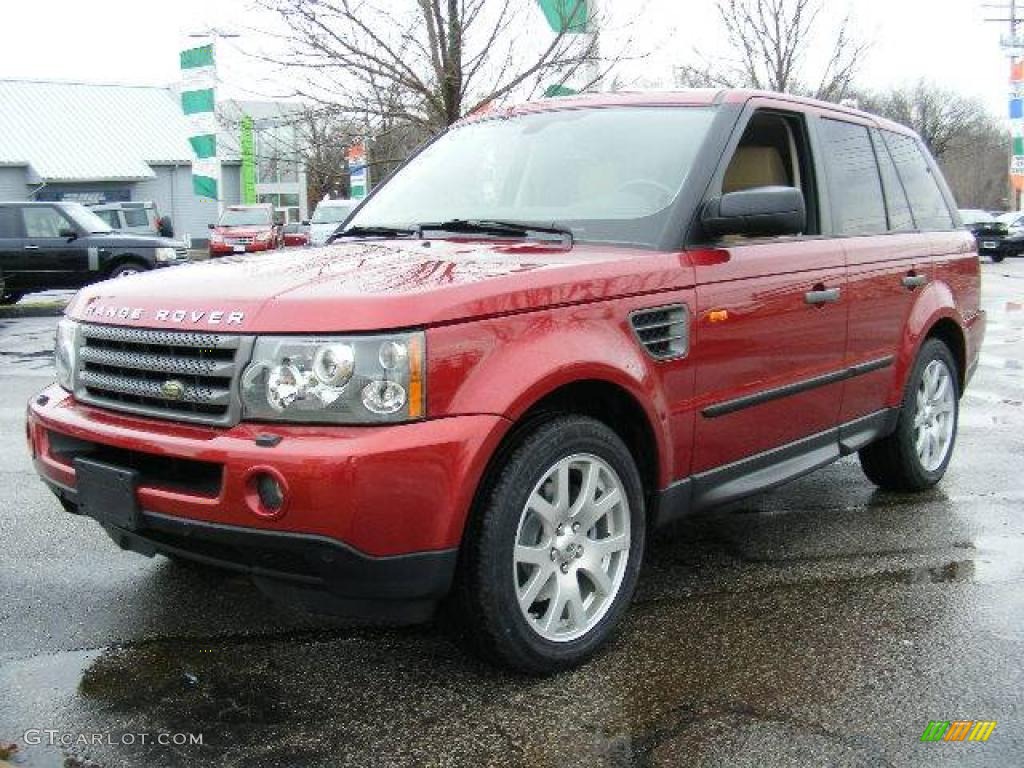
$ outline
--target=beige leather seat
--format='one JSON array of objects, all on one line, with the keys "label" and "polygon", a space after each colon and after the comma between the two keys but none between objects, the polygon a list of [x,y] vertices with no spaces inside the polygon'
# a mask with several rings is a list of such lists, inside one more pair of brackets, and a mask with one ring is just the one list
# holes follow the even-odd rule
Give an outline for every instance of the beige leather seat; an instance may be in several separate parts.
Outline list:
[{"label": "beige leather seat", "polygon": [[775,147],[750,145],[738,147],[727,169],[723,180],[722,191],[724,193],[765,186],[787,186],[791,184],[780,153]]}]

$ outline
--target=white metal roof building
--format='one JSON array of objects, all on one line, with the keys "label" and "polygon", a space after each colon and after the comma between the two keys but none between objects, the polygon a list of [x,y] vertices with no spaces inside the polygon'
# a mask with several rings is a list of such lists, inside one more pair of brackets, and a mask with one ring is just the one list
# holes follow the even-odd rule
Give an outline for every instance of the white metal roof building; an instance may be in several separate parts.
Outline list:
[{"label": "white metal roof building", "polygon": [[[176,92],[172,88],[23,80],[0,80],[0,200],[76,200],[82,202],[154,201],[162,215],[170,215],[177,235],[188,235],[199,241],[206,239],[207,225],[217,220],[217,202],[195,197],[191,188],[191,156],[187,124]],[[223,159],[221,191],[225,204],[237,203],[241,195],[237,139],[223,142],[229,156]],[[282,198],[280,184],[268,185],[265,191],[274,195],[267,201],[296,203],[292,217],[306,217],[305,174],[299,173]],[[240,106],[230,105],[236,113]]]}]

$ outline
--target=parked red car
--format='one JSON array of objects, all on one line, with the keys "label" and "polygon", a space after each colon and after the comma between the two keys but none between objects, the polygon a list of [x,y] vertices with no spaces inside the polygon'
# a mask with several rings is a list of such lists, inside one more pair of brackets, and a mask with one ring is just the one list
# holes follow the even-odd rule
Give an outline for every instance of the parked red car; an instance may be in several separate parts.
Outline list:
[{"label": "parked red car", "polygon": [[275,222],[273,205],[238,205],[225,208],[217,224],[212,226],[209,244],[209,256],[214,257],[237,253],[257,252],[277,249],[283,247],[284,241],[281,225]]},{"label": "parked red car", "polygon": [[284,245],[289,247],[300,246],[306,246],[310,244],[309,228],[298,222],[292,222],[284,225],[282,229]]},{"label": "parked red car", "polygon": [[438,138],[372,194],[331,245],[266,261],[209,262],[82,288],[58,327],[57,382],[30,401],[28,431],[34,466],[70,512],[94,517],[124,549],[194,559],[251,574],[260,587],[289,603],[408,621],[424,619],[447,597],[474,647],[507,665],[536,672],[568,668],[596,652],[619,624],[633,595],[650,530],[687,514],[758,493],[857,451],[867,478],[883,488],[914,493],[939,483],[953,455],[960,398],[977,365],[985,326],[974,237],[963,229],[940,171],[920,140],[905,127],[845,107],[771,93],[694,91],[659,95],[619,94],[547,101],[467,119]]}]

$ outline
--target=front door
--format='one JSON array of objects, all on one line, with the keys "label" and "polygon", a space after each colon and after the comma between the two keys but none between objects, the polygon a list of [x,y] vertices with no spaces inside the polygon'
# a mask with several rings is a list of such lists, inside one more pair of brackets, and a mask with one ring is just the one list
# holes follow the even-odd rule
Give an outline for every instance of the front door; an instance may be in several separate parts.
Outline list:
[{"label": "front door", "polygon": [[87,245],[80,238],[67,236],[66,232],[78,230],[73,222],[54,206],[24,206],[20,208],[25,238],[17,270],[24,275],[25,283],[38,291],[52,288],[71,287],[83,284],[89,274],[89,254]]},{"label": "front door", "polygon": [[[696,372],[696,421],[693,474],[699,475],[746,459],[763,460],[766,473],[795,454],[794,462],[824,463],[835,456],[838,419],[842,394],[848,311],[843,250],[834,241],[822,238],[817,195],[818,185],[804,115],[764,107],[753,112],[725,168],[716,176],[711,195],[765,186],[794,186],[803,190],[808,216],[805,234],[778,238],[728,239],[691,254],[695,265],[697,305],[694,352],[690,358]],[[757,456],[785,446],[784,455]],[[758,484],[770,484],[770,478],[751,477]],[[748,465],[740,473],[749,475],[758,468]],[[799,472],[791,461],[787,471]]]}]

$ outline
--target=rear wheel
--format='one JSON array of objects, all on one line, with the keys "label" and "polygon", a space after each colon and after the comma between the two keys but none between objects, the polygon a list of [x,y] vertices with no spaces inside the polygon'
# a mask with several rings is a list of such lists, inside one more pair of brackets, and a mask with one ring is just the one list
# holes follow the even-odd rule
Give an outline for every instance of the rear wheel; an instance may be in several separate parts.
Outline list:
[{"label": "rear wheel", "polygon": [[956,364],[947,346],[939,339],[928,339],[923,345],[909,380],[895,431],[887,437],[861,450],[860,457],[862,468],[869,479],[882,488],[901,491],[920,491],[935,485],[944,475],[953,452],[958,422],[959,392]]},{"label": "rear wheel", "polygon": [[604,424],[584,416],[563,416],[539,425],[498,468],[478,516],[468,530],[453,602],[457,617],[478,652],[514,668],[531,673],[548,673],[576,666],[598,650],[612,635],[627,608],[634,592],[642,558],[645,534],[642,485],[635,462],[620,438]]},{"label": "rear wheel", "polygon": [[1003,255],[999,255],[993,254],[991,257],[991,261],[994,263],[999,263],[1003,261],[1004,260],[1004,256]]},{"label": "rear wheel", "polygon": [[1,295],[0,298],[0,305],[9,305],[17,303],[25,294],[21,292],[8,292]]}]

